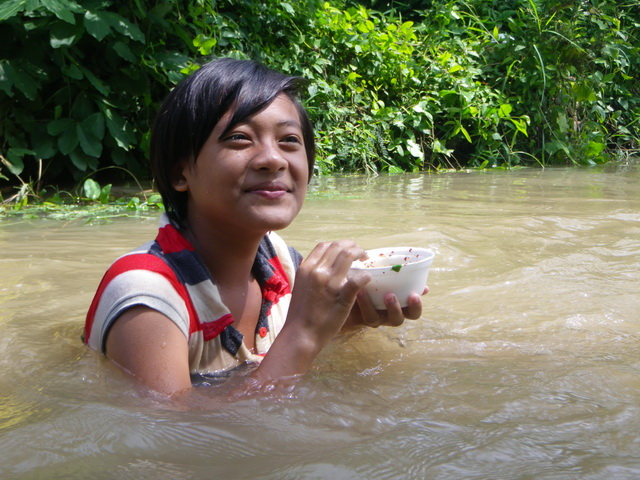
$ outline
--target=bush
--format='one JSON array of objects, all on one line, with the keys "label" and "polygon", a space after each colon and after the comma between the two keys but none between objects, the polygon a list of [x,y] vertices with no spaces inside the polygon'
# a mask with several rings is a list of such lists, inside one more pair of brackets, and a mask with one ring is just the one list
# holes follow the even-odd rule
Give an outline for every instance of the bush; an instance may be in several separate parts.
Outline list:
[{"label": "bush", "polygon": [[[27,175],[54,182],[77,180],[113,164],[145,179],[150,122],[159,103],[171,86],[211,57],[226,56],[257,59],[274,68],[309,79],[307,105],[318,130],[319,172],[351,171],[394,172],[428,169],[537,164],[588,164],[606,162],[615,151],[635,151],[639,144],[640,84],[634,76],[640,65],[638,12],[634,1],[573,0],[561,3],[548,0],[462,0],[410,2],[372,1],[337,1],[175,0],[159,4],[142,0],[5,0],[0,6],[0,50],[0,177]],[[42,161],[43,173],[36,171]]]}]

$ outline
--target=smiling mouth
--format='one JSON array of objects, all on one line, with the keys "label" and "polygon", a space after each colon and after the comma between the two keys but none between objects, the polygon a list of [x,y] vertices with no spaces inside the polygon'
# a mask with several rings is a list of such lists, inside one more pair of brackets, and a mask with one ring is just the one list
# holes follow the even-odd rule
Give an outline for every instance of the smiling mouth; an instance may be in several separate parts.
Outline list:
[{"label": "smiling mouth", "polygon": [[291,191],[286,185],[278,183],[265,183],[252,186],[245,190],[245,191],[249,193],[272,194],[281,194],[290,193]]}]

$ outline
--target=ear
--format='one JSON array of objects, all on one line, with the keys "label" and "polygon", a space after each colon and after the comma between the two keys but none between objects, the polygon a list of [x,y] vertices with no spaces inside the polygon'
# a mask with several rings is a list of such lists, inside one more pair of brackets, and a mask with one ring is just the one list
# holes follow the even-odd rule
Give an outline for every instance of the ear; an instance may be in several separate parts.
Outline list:
[{"label": "ear", "polygon": [[185,192],[189,190],[188,181],[184,173],[185,169],[189,169],[189,160],[183,160],[174,166],[172,174],[172,185],[175,190],[179,192]]}]

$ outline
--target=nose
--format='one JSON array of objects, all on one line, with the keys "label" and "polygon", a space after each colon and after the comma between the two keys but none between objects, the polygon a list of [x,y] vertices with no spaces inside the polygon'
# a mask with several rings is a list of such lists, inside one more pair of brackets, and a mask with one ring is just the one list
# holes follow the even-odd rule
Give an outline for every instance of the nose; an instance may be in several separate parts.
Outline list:
[{"label": "nose", "polygon": [[266,170],[274,172],[286,169],[288,165],[288,162],[285,157],[284,154],[275,141],[269,141],[267,142],[262,142],[261,146],[254,159],[253,164],[253,168],[261,170]]}]

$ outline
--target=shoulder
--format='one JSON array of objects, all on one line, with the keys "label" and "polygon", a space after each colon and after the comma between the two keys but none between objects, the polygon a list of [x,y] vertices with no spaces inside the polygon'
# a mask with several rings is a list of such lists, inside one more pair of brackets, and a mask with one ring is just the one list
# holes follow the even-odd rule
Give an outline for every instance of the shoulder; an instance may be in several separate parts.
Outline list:
[{"label": "shoulder", "polygon": [[84,341],[97,350],[102,350],[107,333],[116,319],[123,313],[134,306],[146,306],[162,313],[176,323],[184,333],[189,334],[188,293],[170,266],[160,257],[143,249],[138,249],[117,259],[106,272],[100,283],[88,312],[85,325]]}]

